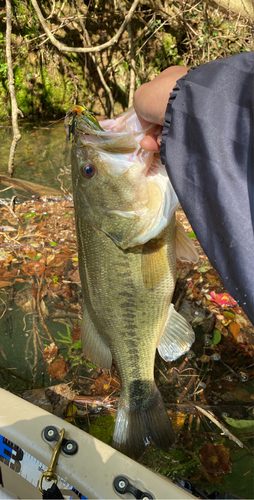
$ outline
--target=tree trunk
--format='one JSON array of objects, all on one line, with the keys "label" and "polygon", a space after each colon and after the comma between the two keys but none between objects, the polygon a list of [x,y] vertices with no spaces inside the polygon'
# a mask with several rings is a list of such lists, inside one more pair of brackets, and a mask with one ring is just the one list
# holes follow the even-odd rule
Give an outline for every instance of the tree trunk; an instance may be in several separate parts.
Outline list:
[{"label": "tree trunk", "polygon": [[240,15],[240,16],[254,20],[254,4],[253,0],[216,0],[210,1],[212,0],[206,0],[211,4],[215,2],[219,7],[222,7],[227,10],[230,10]]},{"label": "tree trunk", "polygon": [[17,104],[15,92],[14,79],[12,63],[11,46],[11,31],[12,27],[11,22],[12,13],[10,0],[6,0],[6,53],[8,69],[8,83],[10,96],[11,100],[12,116],[13,140],[11,145],[8,166],[8,172],[11,178],[14,168],[14,158],[17,145],[18,141],[21,139],[21,135],[19,131],[18,124],[18,114],[23,116],[22,112],[18,109]]}]

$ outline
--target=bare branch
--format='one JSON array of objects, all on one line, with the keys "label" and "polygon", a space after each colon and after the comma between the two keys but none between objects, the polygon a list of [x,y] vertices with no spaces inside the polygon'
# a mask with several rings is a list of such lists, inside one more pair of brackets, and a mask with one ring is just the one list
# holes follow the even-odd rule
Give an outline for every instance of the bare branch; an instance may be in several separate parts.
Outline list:
[{"label": "bare branch", "polygon": [[19,131],[18,124],[18,113],[23,117],[22,112],[18,109],[17,104],[15,92],[14,78],[13,71],[12,63],[11,46],[11,32],[12,28],[11,21],[12,13],[10,0],[6,0],[6,54],[8,69],[8,82],[10,97],[11,99],[12,117],[13,139],[11,145],[8,166],[8,171],[11,177],[14,169],[14,158],[17,145],[18,141],[21,139],[21,135]]},{"label": "bare branch", "polygon": [[235,436],[220,422],[216,419],[212,412],[209,411],[209,412],[205,410],[199,406],[193,403],[192,403],[198,410],[199,411],[207,417],[224,432],[222,433],[224,434],[232,440],[242,448],[244,446],[242,442]]},{"label": "bare branch", "polygon": [[133,101],[134,97],[136,80],[135,71],[135,52],[133,40],[133,37],[131,23],[130,21],[127,25],[128,34],[129,40],[129,48],[131,56],[130,73],[130,81],[129,96],[128,107],[130,107],[133,105]]},{"label": "bare branch", "polygon": [[[92,54],[90,54],[93,61],[95,65],[100,79],[103,86],[105,90],[108,95],[110,103],[110,118],[114,118],[114,101],[112,93],[106,82],[97,60],[96,55]],[[89,35],[87,31],[84,23],[80,15],[80,13],[78,7],[77,8],[78,14],[81,27],[82,27],[83,33],[83,38],[87,45],[91,46],[91,43]]]},{"label": "bare branch", "polygon": [[[130,74],[129,93],[128,107],[130,108],[133,104],[133,100],[134,96],[136,79],[135,76],[135,52],[133,40],[133,37],[131,23],[130,21],[127,25],[128,37],[128,45],[129,51],[131,58],[129,73]],[[119,7],[125,16],[126,15],[126,11],[125,2],[121,1],[119,1]]]},{"label": "bare branch", "polygon": [[42,25],[45,32],[52,43],[54,45],[61,51],[66,52],[85,53],[98,52],[112,46],[117,43],[119,39],[133,15],[137,6],[138,6],[140,0],[134,0],[133,4],[125,18],[121,26],[115,36],[113,37],[107,42],[101,45],[94,47],[70,47],[64,44],[56,39],[51,32],[45,19],[43,16],[36,0],[30,0]]}]

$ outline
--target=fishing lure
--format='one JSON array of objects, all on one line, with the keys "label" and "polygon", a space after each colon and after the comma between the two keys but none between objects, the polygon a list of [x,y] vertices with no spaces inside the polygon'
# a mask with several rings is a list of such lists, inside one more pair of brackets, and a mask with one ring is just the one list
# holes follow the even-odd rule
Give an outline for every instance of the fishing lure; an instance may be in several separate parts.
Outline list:
[{"label": "fishing lure", "polygon": [[69,128],[69,135],[68,133],[69,140],[72,140],[72,135],[74,132],[76,124],[76,116],[81,114],[83,118],[84,116],[84,120],[88,127],[94,130],[104,131],[104,130],[100,125],[98,121],[95,116],[84,107],[79,105],[76,105],[71,108],[70,113],[72,113],[72,117],[68,124]]}]

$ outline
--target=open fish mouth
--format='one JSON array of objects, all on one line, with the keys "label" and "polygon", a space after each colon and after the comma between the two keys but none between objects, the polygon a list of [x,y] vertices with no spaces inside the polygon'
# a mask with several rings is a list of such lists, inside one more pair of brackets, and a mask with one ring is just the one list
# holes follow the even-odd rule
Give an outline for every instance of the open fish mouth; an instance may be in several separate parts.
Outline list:
[{"label": "open fish mouth", "polygon": [[165,228],[170,221],[179,203],[175,192],[167,175],[165,168],[161,163],[159,154],[143,150],[140,146],[140,141],[146,134],[146,130],[141,127],[134,110],[130,110],[122,117],[112,120],[106,120],[99,123],[96,118],[80,106],[74,106],[67,118],[69,130],[69,134],[76,145],[80,150],[82,156],[82,147],[86,150],[89,157],[89,162],[96,162],[103,167],[111,178],[116,177],[118,183],[125,182],[128,175],[127,182],[132,183],[133,199],[126,205],[124,201],[116,207],[108,207],[108,216],[118,216],[127,219],[136,218],[143,219],[136,231],[132,231],[132,241],[123,237],[121,241],[122,248],[132,247],[143,244],[155,237]]}]

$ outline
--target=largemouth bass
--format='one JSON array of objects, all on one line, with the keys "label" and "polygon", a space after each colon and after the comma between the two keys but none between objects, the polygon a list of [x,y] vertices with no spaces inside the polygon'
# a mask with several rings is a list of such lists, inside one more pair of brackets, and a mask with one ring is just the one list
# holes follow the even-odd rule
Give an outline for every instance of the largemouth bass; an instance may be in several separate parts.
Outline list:
[{"label": "largemouth bass", "polygon": [[[133,109],[118,119],[99,122],[87,115],[83,107],[75,106],[72,110],[73,120],[67,119],[72,137],[72,174],[80,273],[84,298],[84,309],[82,325],[82,347],[85,355],[102,368],[110,369],[113,357],[121,382],[121,392],[112,444],[117,450],[138,459],[151,439],[160,449],[167,450],[174,441],[174,434],[163,401],[154,381],[154,363],[156,348],[165,360],[174,360],[189,350],[194,340],[194,332],[188,323],[175,311],[171,301],[175,285],[176,273],[176,247],[180,252],[180,257],[196,261],[197,254],[188,237],[180,227],[176,226],[174,213],[179,202],[158,155],[142,150],[139,144],[146,132],[141,126]],[[176,227],[178,236],[175,244]]]}]

